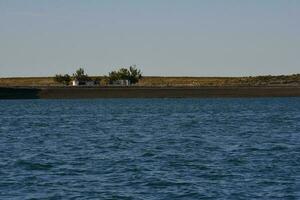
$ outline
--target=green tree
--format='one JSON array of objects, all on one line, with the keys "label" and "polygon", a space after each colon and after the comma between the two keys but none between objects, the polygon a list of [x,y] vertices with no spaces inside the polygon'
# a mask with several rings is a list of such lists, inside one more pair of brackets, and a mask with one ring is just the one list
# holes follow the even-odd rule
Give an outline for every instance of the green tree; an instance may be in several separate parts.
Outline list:
[{"label": "green tree", "polygon": [[129,80],[131,84],[135,84],[136,83],[142,78],[142,74],[141,71],[136,68],[136,66],[130,66],[129,69],[125,68],[121,68],[117,71],[113,71],[109,73],[109,82],[112,83],[115,81],[120,80]]},{"label": "green tree", "polygon": [[111,71],[109,74],[108,81],[109,79],[109,83],[112,83],[117,80],[121,80],[120,79],[119,75],[117,71]]},{"label": "green tree", "polygon": [[135,65],[131,66],[129,68],[129,75],[130,73],[129,79],[132,84],[134,84],[138,82],[142,77],[142,75],[141,70],[137,69]]},{"label": "green tree", "polygon": [[71,81],[71,77],[67,74],[64,75],[58,74],[56,76],[55,74],[54,80],[55,82],[65,85],[69,85],[70,81]]},{"label": "green tree", "polygon": [[91,79],[87,74],[86,75],[84,70],[83,68],[79,68],[73,75],[73,79],[79,81],[91,81]]},{"label": "green tree", "polygon": [[122,80],[129,79],[130,75],[130,74],[129,70],[125,68],[120,68],[122,69],[119,69],[117,73],[119,74],[119,78]]}]

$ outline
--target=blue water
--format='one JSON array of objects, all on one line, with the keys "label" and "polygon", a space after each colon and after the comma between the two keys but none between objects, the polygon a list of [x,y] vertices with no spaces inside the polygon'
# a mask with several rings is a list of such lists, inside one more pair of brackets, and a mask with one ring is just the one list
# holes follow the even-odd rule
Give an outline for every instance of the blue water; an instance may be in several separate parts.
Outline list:
[{"label": "blue water", "polygon": [[164,99],[72,100],[32,100],[0,101],[0,199],[139,199],[143,200],[168,199],[300,199],[300,98],[255,98],[253,99]]}]

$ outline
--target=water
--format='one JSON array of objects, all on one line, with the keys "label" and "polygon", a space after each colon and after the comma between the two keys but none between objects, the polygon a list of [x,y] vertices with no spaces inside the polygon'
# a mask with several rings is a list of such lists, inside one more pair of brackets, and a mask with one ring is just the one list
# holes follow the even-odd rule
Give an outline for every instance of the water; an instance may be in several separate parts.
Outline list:
[{"label": "water", "polygon": [[264,199],[300,199],[300,98],[262,98],[260,99],[152,99],[84,100],[34,100],[0,101],[0,199],[148,199]]}]

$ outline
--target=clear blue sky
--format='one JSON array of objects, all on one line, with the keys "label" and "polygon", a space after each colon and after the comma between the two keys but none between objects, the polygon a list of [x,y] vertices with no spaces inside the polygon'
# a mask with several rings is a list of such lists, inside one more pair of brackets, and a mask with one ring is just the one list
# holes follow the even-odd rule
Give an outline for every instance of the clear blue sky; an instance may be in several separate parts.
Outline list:
[{"label": "clear blue sky", "polygon": [[101,75],[119,67],[134,64],[138,65],[146,75],[175,76],[235,76],[273,74],[285,74],[300,73],[300,0],[146,0],[0,0],[0,76],[49,76],[58,73],[72,73],[76,68],[83,66],[90,75]]}]

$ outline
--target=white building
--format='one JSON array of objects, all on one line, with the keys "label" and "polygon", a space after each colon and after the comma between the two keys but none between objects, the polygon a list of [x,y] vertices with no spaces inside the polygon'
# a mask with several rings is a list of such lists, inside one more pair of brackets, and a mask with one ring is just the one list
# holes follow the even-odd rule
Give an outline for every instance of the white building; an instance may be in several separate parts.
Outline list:
[{"label": "white building", "polygon": [[77,80],[73,80],[72,82],[72,86],[79,86],[79,81]]},{"label": "white building", "polygon": [[95,81],[83,81],[73,80],[72,82],[72,86],[95,86],[96,85]]}]

